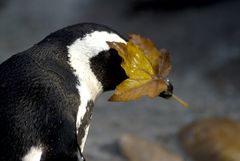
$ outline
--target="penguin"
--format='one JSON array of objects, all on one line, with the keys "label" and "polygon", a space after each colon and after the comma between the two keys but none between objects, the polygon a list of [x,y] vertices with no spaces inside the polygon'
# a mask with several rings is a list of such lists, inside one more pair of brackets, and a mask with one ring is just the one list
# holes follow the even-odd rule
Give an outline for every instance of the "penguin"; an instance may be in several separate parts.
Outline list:
[{"label": "penguin", "polygon": [[[83,151],[88,133],[93,111],[94,101],[102,92],[113,90],[121,82],[127,78],[126,74],[120,65],[122,61],[116,50],[110,48],[106,42],[119,42],[126,43],[126,39],[112,29],[103,25],[92,23],[82,23],[66,27],[50,34],[41,41],[30,48],[14,55],[0,65],[0,161],[80,161],[84,160]],[[158,95],[167,99],[172,95],[172,85],[169,84],[169,90]]]}]

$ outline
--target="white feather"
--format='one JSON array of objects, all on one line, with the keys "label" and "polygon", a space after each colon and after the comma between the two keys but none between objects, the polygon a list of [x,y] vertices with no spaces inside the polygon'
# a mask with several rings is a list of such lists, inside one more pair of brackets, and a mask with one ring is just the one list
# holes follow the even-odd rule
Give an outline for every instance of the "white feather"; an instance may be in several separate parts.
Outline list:
[{"label": "white feather", "polygon": [[43,152],[41,147],[39,146],[32,146],[29,151],[30,152],[26,152],[28,153],[22,158],[22,161],[40,161],[41,159],[42,152]]},{"label": "white feather", "polygon": [[[111,42],[118,42],[127,43],[121,37],[116,34],[112,33],[109,33],[105,31],[95,31],[93,32],[85,35],[85,37],[76,40],[72,45],[68,46],[69,60],[69,62],[72,67],[75,71],[75,75],[76,75],[79,81],[79,83],[77,86],[80,96],[80,101],[81,101],[80,105],[78,109],[76,125],[77,130],[81,125],[81,121],[86,113],[86,109],[88,101],[92,100],[94,101],[97,96],[101,93],[102,93],[103,88],[101,82],[99,82],[90,67],[90,59],[95,56],[99,54],[102,51],[110,49],[106,42],[108,41]],[[87,136],[84,136],[84,138],[82,142],[82,145],[80,145],[82,152],[85,142]],[[87,135],[87,132],[84,134]],[[87,130],[88,132],[88,127]]]},{"label": "white feather", "polygon": [[87,137],[89,131],[90,125],[88,125],[85,130],[85,134],[83,138],[81,143],[82,143],[80,146],[81,152],[83,152],[83,148],[84,149]]}]

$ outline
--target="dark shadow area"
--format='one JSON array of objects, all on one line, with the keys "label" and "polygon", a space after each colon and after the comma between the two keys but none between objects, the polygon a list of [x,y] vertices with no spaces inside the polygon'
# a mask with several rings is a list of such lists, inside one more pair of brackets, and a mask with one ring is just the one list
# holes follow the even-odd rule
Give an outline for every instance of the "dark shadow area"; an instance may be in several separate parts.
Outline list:
[{"label": "dark shadow area", "polygon": [[9,0],[0,0],[0,13],[2,9],[6,4],[7,3],[11,0],[7,1]]},{"label": "dark shadow area", "polygon": [[191,1],[187,0],[136,0],[132,2],[130,6],[132,13],[136,13],[150,11],[158,12],[167,11],[178,11],[183,9],[192,8],[200,8],[205,7],[219,3],[228,2],[234,0],[195,0]]}]

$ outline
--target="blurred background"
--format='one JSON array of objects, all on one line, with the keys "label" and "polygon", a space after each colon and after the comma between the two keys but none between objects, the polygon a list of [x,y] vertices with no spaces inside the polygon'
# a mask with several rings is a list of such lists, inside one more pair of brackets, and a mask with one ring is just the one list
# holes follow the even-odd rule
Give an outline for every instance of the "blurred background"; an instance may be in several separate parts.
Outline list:
[{"label": "blurred background", "polygon": [[[170,79],[174,86],[174,93],[190,104],[190,108],[184,108],[172,99],[166,100],[159,98],[154,99],[144,98],[137,101],[125,103],[114,103],[106,101],[113,92],[105,93],[96,100],[93,119],[84,153],[88,161],[123,161],[128,159],[120,153],[118,143],[125,134],[132,134],[162,147],[188,161],[193,161],[195,157],[190,157],[185,151],[179,140],[179,130],[195,120],[218,117],[226,117],[236,121],[240,120],[240,14],[240,0],[197,0],[188,2],[187,0],[123,0],[119,1],[109,0],[30,0],[0,0],[0,63],[11,56],[30,47],[52,32],[66,26],[82,22],[92,22],[104,24],[116,30],[124,36],[130,33],[138,33],[153,40],[159,48],[165,48],[169,50],[172,59],[173,69],[170,75]],[[151,152],[151,147],[148,148],[143,153]],[[133,144],[138,145],[138,141]]]}]

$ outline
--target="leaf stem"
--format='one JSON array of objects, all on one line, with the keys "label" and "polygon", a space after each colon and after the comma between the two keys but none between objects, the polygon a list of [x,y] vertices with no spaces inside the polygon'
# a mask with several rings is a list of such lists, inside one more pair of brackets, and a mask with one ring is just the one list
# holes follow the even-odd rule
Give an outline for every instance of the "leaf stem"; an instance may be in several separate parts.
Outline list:
[{"label": "leaf stem", "polygon": [[187,108],[189,107],[189,104],[178,97],[176,95],[172,94],[172,97],[184,107]]}]

